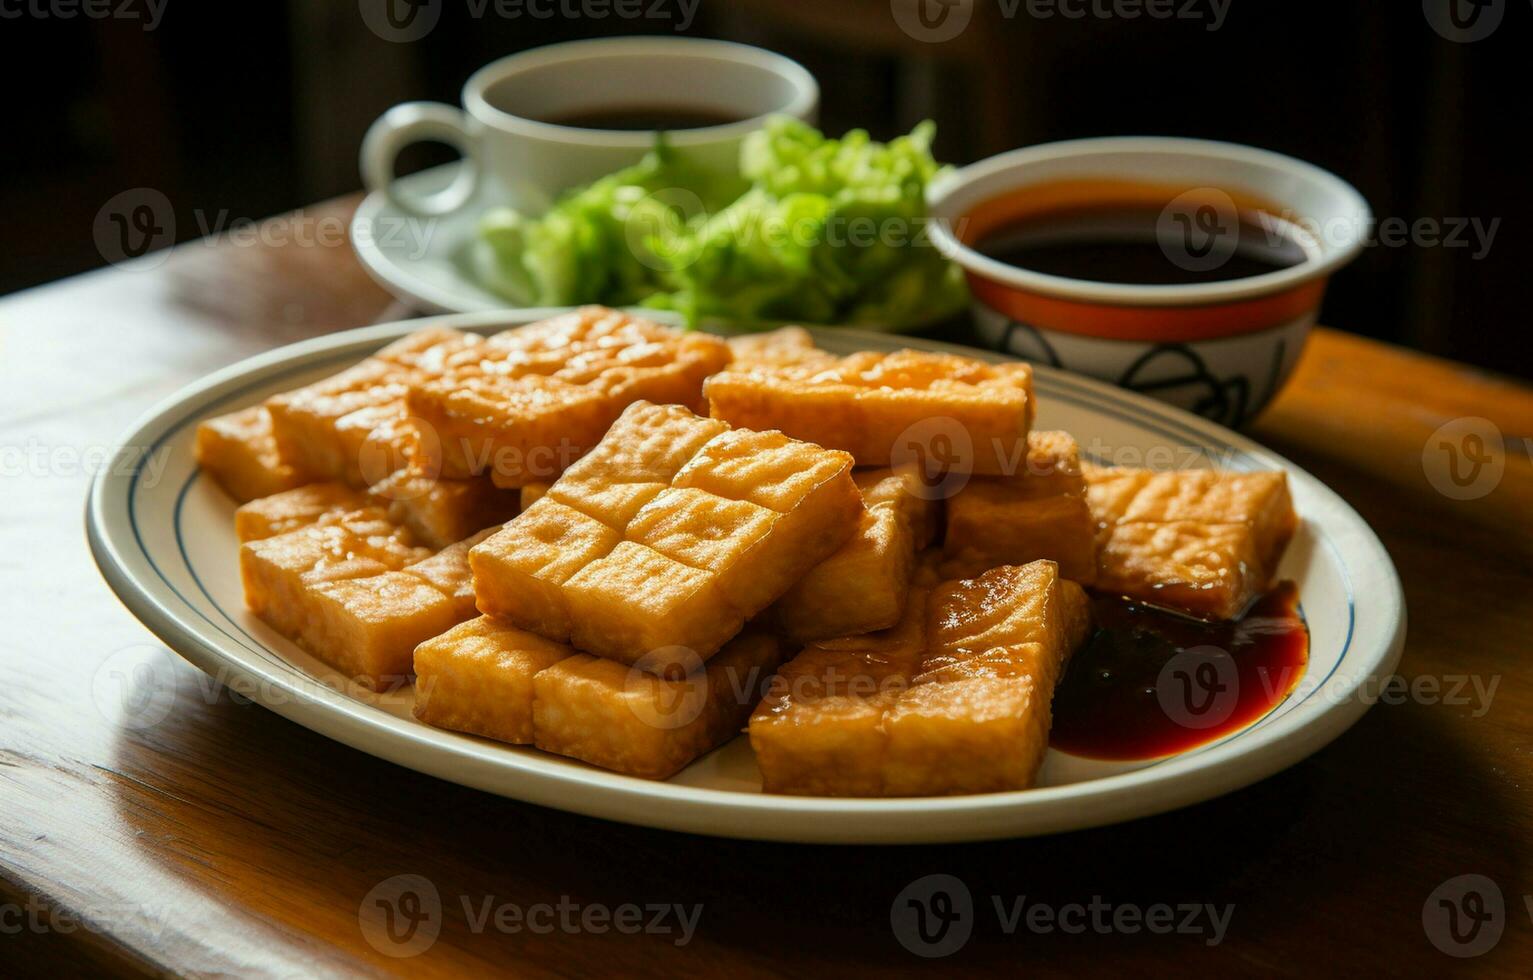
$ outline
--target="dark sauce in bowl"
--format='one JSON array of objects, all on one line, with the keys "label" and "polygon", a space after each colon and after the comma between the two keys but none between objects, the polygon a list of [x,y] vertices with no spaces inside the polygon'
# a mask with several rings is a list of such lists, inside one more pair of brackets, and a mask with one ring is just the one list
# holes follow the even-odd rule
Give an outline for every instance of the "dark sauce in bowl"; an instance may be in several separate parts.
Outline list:
[{"label": "dark sauce in bowl", "polygon": [[1206,623],[1119,597],[1095,597],[1092,606],[1098,631],[1071,660],[1054,696],[1051,747],[1075,755],[1108,760],[1142,760],[1172,755],[1206,743],[1250,725],[1267,714],[1295,689],[1308,664],[1309,636],[1299,610],[1297,587],[1286,581],[1256,601],[1243,617],[1230,623]]},{"label": "dark sauce in bowl", "polygon": [[1134,285],[1190,285],[1258,276],[1299,265],[1308,258],[1289,223],[1263,212],[1241,211],[1237,217],[1213,213],[1203,216],[1210,224],[1201,224],[1198,211],[1167,216],[1163,207],[1105,204],[1033,215],[985,234],[974,247],[985,256],[1018,268],[1071,279]]}]

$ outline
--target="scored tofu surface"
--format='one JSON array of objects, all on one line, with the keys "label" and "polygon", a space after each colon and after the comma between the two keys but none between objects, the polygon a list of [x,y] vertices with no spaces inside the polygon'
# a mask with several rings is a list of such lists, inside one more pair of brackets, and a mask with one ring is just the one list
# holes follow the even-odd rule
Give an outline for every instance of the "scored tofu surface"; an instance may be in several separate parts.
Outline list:
[{"label": "scored tofu surface", "polygon": [[448,359],[441,375],[409,388],[408,409],[433,430],[442,474],[458,478],[488,472],[498,486],[519,487],[530,482],[549,482],[596,443],[628,404],[640,400],[700,407],[702,379],[726,365],[730,356],[724,340],[704,334],[683,332],[615,310],[591,307],[494,335],[473,350]]},{"label": "scored tofu surface", "polygon": [[319,479],[340,480],[358,488],[379,480],[411,462],[420,448],[416,427],[409,422],[405,396],[411,388],[435,377],[452,357],[480,344],[481,337],[444,328],[430,328],[412,333],[357,364],[318,382],[268,398],[265,405],[272,421],[273,434],[280,457]]},{"label": "scored tofu surface", "polygon": [[272,429],[271,418],[264,406],[257,405],[232,413],[208,419],[199,424],[194,445],[194,454],[197,461],[231,496],[241,503],[283,492],[307,483],[311,478],[305,471],[280,457]]},{"label": "scored tofu surface", "polygon": [[695,658],[705,660],[813,566],[833,553],[853,532],[863,509],[847,456],[770,432],[731,430],[721,421],[699,418],[680,406],[631,405],[598,445],[555,482],[545,496],[470,553],[480,610],[588,652],[664,673]]},{"label": "scored tofu surface", "polygon": [[594,657],[490,617],[479,617],[422,643],[414,652],[417,675],[415,715],[428,724],[538,748],[632,775],[663,780],[740,732],[780,658],[779,641],[767,634],[748,632],[731,641],[708,664],[677,680],[665,680],[615,661]]},{"label": "scored tofu surface", "polygon": [[948,499],[941,572],[948,577],[972,577],[999,565],[1020,565],[1043,558],[1057,562],[1064,577],[1088,585],[1096,579],[1096,538],[1078,446],[1066,432],[1048,431],[1029,434],[1027,452],[1015,474],[999,477],[973,476]]},{"label": "scored tofu surface", "polygon": [[1284,472],[1239,473],[1215,470],[1156,472],[1144,469],[1087,467],[1085,473],[1098,544],[1097,587],[1151,603],[1169,606],[1203,618],[1230,619],[1237,617],[1259,593],[1269,587],[1297,522]]},{"label": "scored tofu surface", "polygon": [[853,473],[867,509],[854,533],[840,549],[800,578],[771,608],[775,623],[785,636],[802,641],[873,632],[894,626],[902,616],[915,568],[917,551],[929,544],[937,528],[938,501],[913,472],[881,468]]},{"label": "scored tofu surface", "polygon": [[891,353],[863,352],[836,359],[813,359],[801,364],[748,364],[713,375],[704,385],[711,415],[737,426],[757,430],[778,429],[792,437],[852,453],[859,465],[887,466],[905,463],[954,440],[946,428],[957,425],[968,445],[955,447],[976,473],[1006,474],[1008,462],[1020,455],[1034,415],[1031,368],[1024,363],[996,364],[954,355],[904,350]]},{"label": "scored tofu surface", "polygon": [[435,553],[418,545],[410,531],[393,523],[382,508],[366,507],[322,519],[297,529],[249,541],[241,547],[240,564],[247,606],[268,624],[350,678],[378,691],[395,687],[409,680],[413,650],[421,642],[476,614],[467,553],[488,531]]},{"label": "scored tofu surface", "polygon": [[886,632],[812,644],[782,668],[749,727],[767,791],[813,795],[896,796],[984,792],[1027,788],[1033,782],[1047,746],[1052,693],[1070,653],[1083,642],[1089,627],[1089,603],[1081,586],[1061,578],[1053,561],[995,568],[974,579],[948,582],[914,591],[900,625]]}]

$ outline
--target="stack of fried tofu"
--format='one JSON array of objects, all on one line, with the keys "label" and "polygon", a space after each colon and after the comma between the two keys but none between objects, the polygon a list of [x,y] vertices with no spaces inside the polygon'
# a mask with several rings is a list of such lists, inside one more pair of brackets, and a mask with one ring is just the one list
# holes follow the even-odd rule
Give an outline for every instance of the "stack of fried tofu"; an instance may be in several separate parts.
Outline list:
[{"label": "stack of fried tofu", "polygon": [[1029,367],[919,351],[831,356],[797,327],[725,341],[595,307],[483,338],[429,327],[332,376],[203,425],[196,444],[203,467],[244,504],[235,514],[247,604],[270,625],[331,665],[377,689],[413,683],[416,717],[436,726],[539,748],[633,775],[664,779],[747,728],[768,791],[819,795],[908,796],[1016,790],[1031,787],[1048,744],[1052,690],[1091,628],[1087,585],[1211,617],[1232,617],[1267,584],[1295,523],[1282,474],[1154,473],[1091,467],[1067,433],[1032,430],[1036,406]]}]

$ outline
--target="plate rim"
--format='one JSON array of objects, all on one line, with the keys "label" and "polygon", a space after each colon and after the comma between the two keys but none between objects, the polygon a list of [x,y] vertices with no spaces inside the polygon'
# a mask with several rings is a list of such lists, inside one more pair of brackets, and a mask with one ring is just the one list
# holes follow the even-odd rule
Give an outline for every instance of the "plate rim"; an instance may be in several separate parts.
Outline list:
[{"label": "plate rim", "polygon": [[[108,519],[114,501],[126,507],[134,486],[125,466],[103,467],[91,481],[85,515],[89,548],[108,585],[129,610],[171,649],[202,671],[249,681],[264,706],[326,737],[411,769],[511,798],[628,823],[726,837],[811,843],[908,843],[1013,838],[1098,826],[1159,813],[1234,791],[1272,775],[1316,751],[1354,724],[1372,704],[1357,695],[1360,685],[1394,671],[1405,639],[1406,611],[1399,575],[1377,535],[1335,492],[1296,464],[1238,433],[1160,402],[1069,372],[1034,364],[1037,373],[1128,405],[1156,420],[1176,423],[1309,480],[1348,529],[1348,545],[1369,557],[1369,610],[1380,613],[1378,634],[1349,652],[1338,665],[1359,658],[1345,691],[1296,727],[1284,717],[1249,737],[1150,767],[1066,785],[970,796],[880,799],[801,797],[679,785],[577,767],[537,765],[534,757],[508,754],[491,743],[443,744],[431,736],[438,731],[395,716],[332,689],[290,663],[275,671],[224,648],[169,604],[168,583],[141,580],[143,569],[158,572],[142,543],[137,558],[127,549],[135,532]],[[142,414],[112,446],[113,462],[137,447],[153,447],[241,385],[253,385],[277,370],[390,339],[428,324],[474,330],[542,319],[568,308],[530,308],[412,318],[322,335],[243,359],[180,388]],[[1000,361],[1018,360],[1010,355],[943,342],[834,327],[834,334],[875,348],[901,344]],[[1011,826],[1006,817],[1043,810],[1024,826]],[[1357,570],[1333,541],[1339,565],[1350,574]],[[734,812],[737,821],[721,824],[716,815],[720,805]],[[930,819],[937,815],[962,818],[945,827]],[[505,785],[507,771],[518,774],[520,786]],[[269,696],[274,689],[286,694],[274,703]]]}]

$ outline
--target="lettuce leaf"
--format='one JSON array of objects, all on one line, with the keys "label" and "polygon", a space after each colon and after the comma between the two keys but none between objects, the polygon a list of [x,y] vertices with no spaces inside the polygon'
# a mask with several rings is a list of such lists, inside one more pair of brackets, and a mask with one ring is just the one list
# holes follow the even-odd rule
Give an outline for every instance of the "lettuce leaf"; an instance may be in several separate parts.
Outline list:
[{"label": "lettuce leaf", "polygon": [[565,194],[539,219],[508,209],[491,210],[480,221],[481,240],[494,252],[487,285],[521,305],[561,305],[590,302],[677,310],[691,323],[708,316],[745,324],[788,320],[900,327],[931,321],[958,311],[967,298],[961,275],[925,238],[925,187],[942,170],[930,154],[934,125],[922,122],[912,133],[881,145],[859,129],[833,140],[796,119],[776,118],[743,141],[737,177],[706,173],[662,142],[639,163]]}]

